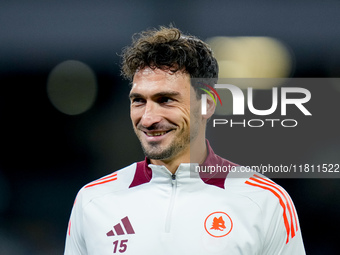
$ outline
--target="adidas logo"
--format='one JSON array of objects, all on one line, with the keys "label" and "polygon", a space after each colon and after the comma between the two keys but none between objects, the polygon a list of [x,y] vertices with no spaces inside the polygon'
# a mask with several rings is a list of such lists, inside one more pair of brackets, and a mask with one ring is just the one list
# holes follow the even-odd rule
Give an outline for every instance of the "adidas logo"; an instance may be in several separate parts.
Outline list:
[{"label": "adidas logo", "polygon": [[109,237],[110,236],[120,235],[131,234],[135,234],[134,230],[130,222],[128,217],[127,216],[121,219],[121,223],[119,223],[114,226],[113,225],[113,230],[111,230],[105,234]]}]

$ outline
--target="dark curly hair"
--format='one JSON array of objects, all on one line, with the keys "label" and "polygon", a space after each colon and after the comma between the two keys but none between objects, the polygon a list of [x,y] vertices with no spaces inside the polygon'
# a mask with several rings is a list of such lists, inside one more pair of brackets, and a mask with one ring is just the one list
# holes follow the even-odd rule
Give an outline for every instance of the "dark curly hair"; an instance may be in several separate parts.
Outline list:
[{"label": "dark curly hair", "polygon": [[160,27],[160,29],[147,30],[133,36],[132,45],[124,49],[122,53],[122,75],[131,81],[136,71],[148,67],[155,69],[157,68],[174,72],[181,70],[189,74],[192,79],[192,85],[199,95],[198,87],[204,87],[204,82],[212,85],[217,82],[218,72],[218,65],[211,49],[206,43],[196,37],[189,35],[184,35],[179,29],[172,27]]}]

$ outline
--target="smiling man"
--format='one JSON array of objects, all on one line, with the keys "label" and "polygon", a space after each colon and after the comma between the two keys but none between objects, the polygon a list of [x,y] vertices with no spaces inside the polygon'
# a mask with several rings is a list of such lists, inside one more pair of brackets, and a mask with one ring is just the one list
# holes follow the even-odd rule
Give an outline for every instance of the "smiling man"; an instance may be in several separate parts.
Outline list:
[{"label": "smiling man", "polygon": [[[133,79],[133,86],[130,93],[131,105],[131,118],[135,132],[141,143],[144,152],[147,158],[154,164],[159,165],[163,165],[174,174],[181,163],[190,163],[190,141],[191,143],[191,148],[198,148],[197,153],[192,153],[192,155],[198,155],[202,162],[206,156],[205,135],[205,122],[206,118],[202,118],[199,114],[200,104],[195,92],[191,85],[189,74],[184,71],[173,72],[169,70],[155,69],[150,67],[146,67],[137,71]],[[191,110],[196,114],[190,114],[190,109],[193,105],[196,106]],[[195,124],[190,126],[190,121]]]},{"label": "smiling man", "polygon": [[[133,164],[86,185],[79,191],[71,213],[66,241],[65,254],[188,254],[277,255],[305,255],[297,213],[289,196],[284,189],[265,177],[256,173],[240,173],[236,171],[216,173],[209,171],[201,173],[192,170],[197,166],[204,167],[215,166],[228,169],[238,169],[237,165],[215,154],[205,137],[206,122],[214,113],[215,105],[212,99],[207,100],[207,114],[201,115],[200,87],[208,83],[207,89],[217,81],[218,69],[217,62],[207,44],[193,36],[183,35],[177,28],[163,28],[142,32],[123,53],[123,74],[133,82],[130,93],[132,125],[145,154],[145,160]],[[196,78],[203,82],[197,83]]]}]

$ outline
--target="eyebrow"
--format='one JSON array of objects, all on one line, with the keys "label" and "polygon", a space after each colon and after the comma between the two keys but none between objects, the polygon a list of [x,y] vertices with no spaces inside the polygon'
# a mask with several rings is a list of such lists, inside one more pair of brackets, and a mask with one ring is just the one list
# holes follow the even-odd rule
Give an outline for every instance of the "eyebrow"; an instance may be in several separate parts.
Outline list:
[{"label": "eyebrow", "polygon": [[[174,97],[180,95],[180,93],[176,91],[164,91],[162,92],[157,93],[153,95],[151,96],[153,97]],[[142,94],[138,93],[131,93],[129,96],[130,100],[132,98],[139,98],[139,97],[143,98],[144,96]]]},{"label": "eyebrow", "polygon": [[129,96],[130,99],[133,98],[143,97],[141,94],[137,93],[130,93]]}]

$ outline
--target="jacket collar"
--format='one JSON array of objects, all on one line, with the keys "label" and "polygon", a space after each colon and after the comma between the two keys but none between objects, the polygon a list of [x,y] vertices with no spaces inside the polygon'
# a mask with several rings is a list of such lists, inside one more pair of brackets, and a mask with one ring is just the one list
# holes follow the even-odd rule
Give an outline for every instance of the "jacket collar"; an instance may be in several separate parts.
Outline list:
[{"label": "jacket collar", "polygon": [[[215,186],[224,189],[225,180],[228,174],[230,169],[238,165],[216,155],[210,145],[207,139],[206,142],[208,153],[207,157],[204,162],[200,165],[194,164],[180,164],[180,165],[176,172],[176,176],[178,175],[179,178],[194,177],[198,177],[206,184]],[[172,173],[163,166],[155,165],[150,164],[150,162],[146,157],[144,161],[137,162],[135,175],[133,180],[129,187],[131,188],[142,184],[150,182],[153,177],[161,176],[165,178],[171,178]],[[215,169],[215,172],[210,170]]]}]

